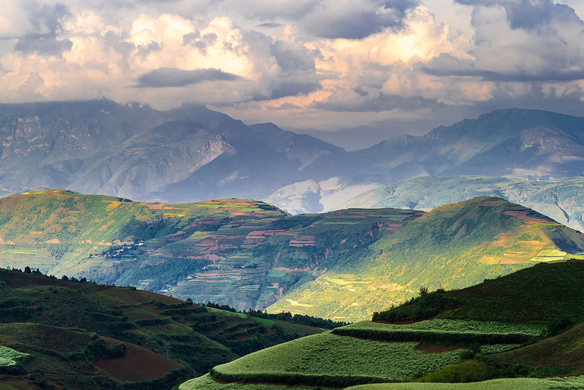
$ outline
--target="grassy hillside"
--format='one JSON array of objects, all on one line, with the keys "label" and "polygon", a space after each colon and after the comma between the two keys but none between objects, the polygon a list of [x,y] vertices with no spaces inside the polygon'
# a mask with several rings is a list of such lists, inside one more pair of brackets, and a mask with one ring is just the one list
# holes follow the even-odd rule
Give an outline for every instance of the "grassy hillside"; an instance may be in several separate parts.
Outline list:
[{"label": "grassy hillside", "polygon": [[[422,290],[419,297],[389,312],[415,312],[415,308],[436,309],[432,305],[439,301],[455,304],[438,311],[438,319],[415,322],[416,318],[399,318],[399,323],[360,322],[335,329],[331,332],[299,339],[254,353],[230,363],[215,367],[209,375],[188,381],[181,385],[180,390],[275,390],[286,384],[327,388],[347,388],[353,390],[432,389],[584,389],[584,328],[581,303],[584,296],[580,283],[584,270],[584,261],[570,261],[550,264],[542,264],[462,290],[431,292]],[[569,321],[557,319],[571,319],[580,323],[571,327]],[[517,309],[524,305],[530,315]],[[486,312],[491,314],[486,323]],[[364,386],[347,387],[360,383]]]},{"label": "grassy hillside", "polygon": [[584,188],[584,178],[578,177],[553,181],[531,181],[497,177],[475,176],[427,176],[413,179],[389,186],[375,189],[367,192],[353,199],[338,207],[339,209],[350,208],[392,208],[415,209],[427,211],[446,204],[464,201],[479,196],[496,196],[532,209],[576,230],[584,231],[584,223],[583,218],[584,206],[581,195]]},{"label": "grassy hillside", "polygon": [[329,266],[326,273],[297,287],[268,309],[275,310],[302,311],[313,315],[346,317],[364,319],[374,311],[379,311],[416,295],[420,285],[434,290],[440,288],[460,288],[479,283],[486,278],[492,278],[534,265],[538,262],[561,260],[569,257],[567,253],[580,253],[584,248],[584,240],[581,234],[569,229],[534,211],[498,198],[480,197],[471,200],[437,208],[405,224],[396,223],[368,247],[368,254],[360,258],[352,258],[350,262],[338,262]]},{"label": "grassy hillside", "polygon": [[569,318],[573,321],[584,319],[584,312],[580,304],[584,298],[584,286],[579,282],[584,274],[584,261],[571,261],[550,264],[541,263],[533,267],[502,277],[486,280],[478,285],[456,291],[436,291],[414,299],[394,309],[376,314],[373,320],[392,321],[417,320],[432,317],[436,318],[485,321],[498,321],[514,323],[549,323],[564,318]]},{"label": "grassy hillside", "polygon": [[[81,389],[125,388],[131,389],[170,388],[192,376],[205,373],[212,367],[265,347],[275,345],[301,336],[319,333],[319,329],[277,320],[267,320],[186,303],[175,298],[135,289],[98,285],[93,283],[58,279],[42,275],[0,269],[0,365],[13,355],[17,362],[0,368],[1,382],[10,381],[26,383],[34,390],[39,387]],[[26,354],[23,358],[13,354],[11,350]]]},{"label": "grassy hillside", "polygon": [[498,379],[481,382],[465,383],[414,383],[392,384],[378,384],[357,386],[348,388],[345,390],[442,390],[499,390],[503,389],[526,390],[567,390],[584,389],[584,378],[558,378],[546,379],[524,378],[512,378],[510,379]]},{"label": "grassy hillside", "polygon": [[198,302],[211,301],[244,310],[286,311],[344,321],[369,318],[373,312],[380,311],[414,296],[421,285],[430,288],[461,288],[544,261],[562,260],[584,251],[584,236],[530,209],[495,198],[484,197],[438,208],[428,213],[414,210],[382,209],[348,209],[322,214],[290,216],[269,204],[251,200],[225,199],[186,204],[131,202],[124,199],[51,190],[17,195],[0,199],[0,266],[22,268],[29,266],[50,274],[83,277],[102,283],[133,286]]}]

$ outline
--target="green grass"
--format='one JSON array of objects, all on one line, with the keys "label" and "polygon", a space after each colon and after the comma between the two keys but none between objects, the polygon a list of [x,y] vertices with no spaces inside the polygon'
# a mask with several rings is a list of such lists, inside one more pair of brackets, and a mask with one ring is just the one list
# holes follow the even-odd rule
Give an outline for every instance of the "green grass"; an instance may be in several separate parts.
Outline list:
[{"label": "green grass", "polygon": [[437,319],[433,320],[422,321],[404,325],[389,324],[366,321],[360,322],[335,329],[335,333],[339,334],[348,329],[355,330],[373,330],[381,332],[405,331],[420,332],[447,332],[458,333],[481,334],[522,334],[528,336],[540,336],[545,329],[545,326],[534,324],[513,324],[489,321],[490,322],[457,320],[445,320]]},{"label": "green grass", "polygon": [[261,384],[224,383],[220,383],[216,381],[208,375],[204,375],[204,376],[187,381],[179,386],[179,390],[314,390],[314,386],[284,386]]},{"label": "green grass", "polygon": [[17,364],[17,360],[28,355],[24,353],[19,352],[7,347],[0,345],[0,367],[5,367],[15,365]]},{"label": "green grass", "polygon": [[584,389],[584,378],[561,378],[545,379],[523,378],[513,378],[511,379],[496,379],[482,382],[464,383],[411,383],[389,384],[375,384],[350,387],[345,390],[445,390],[535,390],[559,390]]},{"label": "green grass", "polygon": [[518,325],[494,322],[463,321],[457,320],[439,320],[420,321],[409,325],[399,325],[371,322],[361,322],[334,329],[333,333],[339,335],[363,338],[375,340],[396,341],[412,341],[445,342],[451,344],[463,343],[467,345],[475,341],[481,344],[505,344],[516,343],[520,344],[528,341],[534,337],[540,336],[546,328],[540,325]]},{"label": "green grass", "polygon": [[532,366],[552,368],[567,368],[571,375],[584,375],[584,324],[581,323],[556,336],[539,341],[539,342],[509,351],[488,356],[495,361],[510,364],[521,364],[527,366]]},{"label": "green grass", "polygon": [[[584,286],[581,282],[584,271],[584,261],[569,261],[559,263],[542,263],[530,268],[505,276],[486,280],[478,285],[463,289],[444,292],[432,292],[426,296],[441,295],[457,303],[455,308],[444,308],[431,314],[437,318],[515,323],[531,323],[548,324],[563,318],[569,318],[578,322],[583,316],[581,303],[584,299]],[[379,314],[377,318],[381,320],[388,320],[397,316],[401,320],[413,319],[415,314],[420,311],[423,301],[418,298],[404,305]]]},{"label": "green grass", "polygon": [[417,343],[385,343],[338,336],[328,333],[310,336],[273,347],[248,355],[233,362],[215,367],[212,372],[213,377],[228,381],[277,383],[323,385],[333,385],[382,381],[382,382],[407,381],[459,361],[459,351],[434,354],[421,352],[416,350]]}]

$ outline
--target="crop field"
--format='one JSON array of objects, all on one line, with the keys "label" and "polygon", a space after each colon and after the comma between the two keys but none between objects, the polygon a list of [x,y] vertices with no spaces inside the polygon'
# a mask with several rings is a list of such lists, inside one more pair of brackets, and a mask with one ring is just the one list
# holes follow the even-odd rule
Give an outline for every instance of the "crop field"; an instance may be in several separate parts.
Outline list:
[{"label": "crop field", "polygon": [[285,386],[257,384],[228,383],[224,384],[217,382],[207,374],[201,377],[190,380],[180,385],[178,390],[314,390],[314,386]]},{"label": "crop field", "polygon": [[457,342],[469,342],[476,341],[483,344],[507,344],[527,342],[531,337],[540,336],[546,327],[539,325],[510,324],[495,322],[487,322],[437,319],[418,322],[406,325],[397,325],[365,321],[334,329],[333,333],[339,335],[365,338],[370,339],[391,341],[406,340],[415,341],[419,340]]},{"label": "crop field", "polygon": [[344,390],[499,390],[503,389],[524,390],[567,390],[584,389],[584,377],[568,377],[566,378],[553,378],[545,379],[523,378],[499,379],[490,380],[482,382],[464,383],[410,383],[388,384],[375,384],[350,387]]},{"label": "crop field", "polygon": [[324,333],[296,340],[248,355],[233,362],[215,367],[212,371],[212,376],[222,381],[258,382],[321,385],[344,385],[373,382],[394,382],[407,381],[455,363],[459,361],[459,351],[440,353],[424,353],[416,350],[417,343],[381,343],[374,341],[338,336],[328,333]]},{"label": "crop field", "polygon": [[16,360],[28,355],[27,354],[19,352],[7,347],[0,346],[0,367],[4,367],[14,365],[17,363]]}]

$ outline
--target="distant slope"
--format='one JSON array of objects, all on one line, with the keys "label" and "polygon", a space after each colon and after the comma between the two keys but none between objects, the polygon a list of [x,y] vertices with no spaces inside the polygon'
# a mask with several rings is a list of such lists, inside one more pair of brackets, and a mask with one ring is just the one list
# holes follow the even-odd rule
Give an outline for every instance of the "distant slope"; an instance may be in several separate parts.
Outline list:
[{"label": "distant slope", "polygon": [[106,100],[54,102],[0,105],[0,157],[3,163],[0,169],[0,195],[41,188],[63,188],[89,193],[98,193],[145,200],[191,201],[230,196],[262,198],[281,187],[300,181],[311,179],[323,180],[336,175],[346,151],[310,136],[285,131],[272,124],[247,126],[240,121],[198,105],[188,105],[168,111],[159,111],[137,103],[122,105]]},{"label": "distant slope", "polygon": [[102,194],[148,201],[189,202],[228,197],[263,199],[293,213],[318,212],[335,208],[363,192],[420,176],[453,175],[484,175],[531,179],[558,179],[584,175],[584,139],[581,133],[584,119],[545,111],[514,109],[493,111],[478,118],[435,129],[424,136],[403,136],[388,140],[366,149],[349,152],[313,137],[285,131],[270,123],[250,125],[199,105],[188,105],[168,111],[159,111],[137,103],[122,105],[106,100],[53,102],[0,105],[0,195],[46,188],[62,188],[85,193]]},{"label": "distant slope", "polygon": [[241,310],[287,311],[346,321],[367,318],[375,311],[380,311],[417,293],[419,286],[457,288],[479,283],[485,278],[506,274],[542,261],[564,260],[570,254],[584,253],[584,239],[582,235],[534,211],[498,198],[484,197],[438,208],[428,213],[412,210],[384,209],[349,209],[322,214],[290,216],[271,205],[253,200],[225,199],[186,204],[131,202],[123,199],[53,190],[22,194],[0,199],[0,265],[21,268],[29,266],[51,274],[84,277],[103,283],[135,286],[197,302],[210,301],[229,305]]},{"label": "distant slope", "polygon": [[17,272],[0,269],[0,344],[30,355],[17,361],[17,367],[2,371],[0,382],[18,381],[32,385],[34,389],[52,384],[55,388],[86,390],[109,388],[129,389],[170,388],[194,375],[203,374],[214,365],[230,361],[241,355],[305,335],[320,333],[318,329],[286,322],[253,318],[243,315],[186,303],[174,298],[136,289],[97,285],[92,283],[57,279],[32,273]]},{"label": "distant slope", "polygon": [[[328,186],[317,179],[318,185],[307,186],[299,181],[272,193],[269,199],[283,209],[293,212],[318,212],[338,208],[342,202],[337,204],[336,196],[345,196],[345,202],[370,188],[394,184],[418,177],[464,175],[503,177],[527,180],[555,180],[572,177],[584,176],[584,138],[581,130],[584,126],[584,118],[536,110],[509,109],[495,111],[480,116],[476,119],[468,119],[452,125],[437,128],[422,136],[402,136],[387,140],[369,148],[352,152],[343,158],[350,162],[333,180],[340,185]],[[540,203],[550,206],[548,211],[542,208],[537,210],[560,220],[553,202],[547,199]],[[474,197],[470,196],[466,198],[451,198],[437,205],[456,202]],[[373,207],[368,205],[353,204],[345,207]],[[499,196],[494,192],[473,195]],[[391,204],[385,207],[405,207]],[[522,202],[518,199],[508,199],[515,202]]]},{"label": "distant slope", "polygon": [[563,224],[584,232],[584,204],[582,197],[584,190],[584,177],[577,177],[554,181],[530,181],[514,179],[477,176],[432,176],[413,179],[390,186],[373,189],[337,207],[338,209],[351,208],[399,208],[418,209],[427,211],[442,205],[466,200],[479,196],[496,196],[533,209]]},{"label": "distant slope", "polygon": [[[424,305],[428,307],[433,306],[431,316],[436,318],[449,319],[530,323],[550,323],[565,318],[570,318],[574,321],[580,321],[582,316],[581,302],[584,298],[584,287],[580,282],[584,269],[584,261],[569,261],[549,264],[544,263],[501,277],[486,280],[478,285],[458,290],[442,292],[432,292],[424,298],[418,298],[404,305],[376,315],[373,320],[406,320],[417,319],[416,314]],[[454,301],[441,307],[432,302],[446,302],[450,300]]]},{"label": "distant slope", "polygon": [[566,177],[581,176],[584,168],[584,137],[581,130],[584,126],[584,118],[570,116],[538,110],[506,109],[491,112],[473,120],[465,120],[448,127],[438,127],[422,137],[407,136],[386,141],[367,149],[353,153],[368,164],[376,174],[383,171],[396,182],[419,176],[436,175],[476,175],[505,176],[528,179],[561,178]]},{"label": "distant slope", "polygon": [[364,318],[373,311],[378,311],[415,294],[420,286],[432,288],[459,288],[479,283],[486,278],[509,273],[533,265],[535,261],[557,260],[566,254],[554,250],[572,253],[582,252],[584,245],[583,235],[565,227],[534,211],[498,198],[479,197],[471,200],[437,208],[406,224],[397,223],[368,248],[369,252],[366,256],[331,265],[322,276],[297,287],[268,309],[297,311],[343,318]]}]

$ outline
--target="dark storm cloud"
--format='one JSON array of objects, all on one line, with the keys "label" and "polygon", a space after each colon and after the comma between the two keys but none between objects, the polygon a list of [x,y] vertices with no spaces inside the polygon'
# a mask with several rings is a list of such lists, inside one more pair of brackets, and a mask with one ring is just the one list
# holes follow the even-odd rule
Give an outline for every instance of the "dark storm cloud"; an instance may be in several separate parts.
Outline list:
[{"label": "dark storm cloud", "polygon": [[19,38],[15,46],[15,50],[26,53],[35,52],[42,55],[61,55],[63,52],[71,49],[73,44],[69,39],[58,39],[57,36],[62,30],[62,22],[71,15],[68,9],[65,5],[58,3],[54,5],[40,4],[35,1],[25,1],[22,4],[26,9],[30,23],[35,31]]},{"label": "dark storm cloud", "polygon": [[258,94],[253,97],[252,101],[261,101],[277,99],[285,97],[292,96],[307,95],[318,90],[320,87],[320,82],[310,82],[292,81],[290,82],[282,82],[277,84],[273,86],[269,95]]},{"label": "dark storm cloud", "polygon": [[277,23],[261,23],[263,24],[259,24],[258,27],[273,28],[283,27],[282,26],[284,25]]},{"label": "dark storm cloud", "polygon": [[358,2],[355,3],[355,7],[345,10],[337,9],[333,6],[317,8],[310,14],[305,17],[302,25],[306,31],[315,36],[325,38],[334,39],[338,38],[353,39],[361,39],[373,34],[377,33],[388,27],[393,28],[397,30],[403,28],[403,19],[405,18],[407,11],[416,7],[420,4],[419,0],[405,0],[383,1],[377,0],[370,3],[370,7],[363,6]]},{"label": "dark storm cloud", "polygon": [[579,19],[573,8],[563,4],[555,4],[550,0],[517,0],[513,1],[505,0],[455,0],[456,3],[464,5],[491,7],[498,6],[503,7],[506,11],[511,28],[516,29],[533,29],[549,24],[552,19],[565,22],[572,22]]},{"label": "dark storm cloud", "polygon": [[28,37],[19,39],[15,46],[15,50],[26,53],[35,52],[42,55],[60,55],[65,51],[72,49],[73,43],[68,39],[64,39],[60,40],[53,37],[44,37]]},{"label": "dark storm cloud", "polygon": [[310,83],[291,82],[289,83],[283,83],[278,86],[272,90],[272,94],[271,99],[276,99],[288,96],[292,96],[305,95],[316,91],[320,88],[320,84],[318,82]]},{"label": "dark storm cloud", "polygon": [[271,53],[276,59],[278,64],[284,72],[299,71],[307,71],[315,69],[315,64],[313,56],[304,46],[295,46],[287,42],[278,40],[271,45],[270,49]]},{"label": "dark storm cloud", "polygon": [[580,70],[562,69],[559,63],[561,59],[555,59],[558,63],[552,64],[536,73],[530,73],[517,71],[505,73],[476,69],[474,63],[468,60],[463,60],[453,57],[448,54],[442,54],[418,69],[427,74],[442,77],[456,76],[461,77],[480,77],[483,81],[517,82],[566,82],[580,80],[584,79],[584,70]]},{"label": "dark storm cloud", "polygon": [[44,29],[49,31],[45,34],[49,36],[54,36],[62,30],[62,24],[63,20],[71,16],[71,14],[66,6],[60,3],[54,5],[44,4],[40,4],[35,1],[33,2],[25,2],[23,3],[27,8],[29,20],[34,27],[41,33]]},{"label": "dark storm cloud", "polygon": [[239,76],[216,69],[188,70],[184,70],[172,68],[163,68],[154,70],[139,77],[138,84],[134,87],[141,88],[155,88],[178,87],[182,87],[193,84],[198,84],[207,81],[233,81],[242,79]]}]

